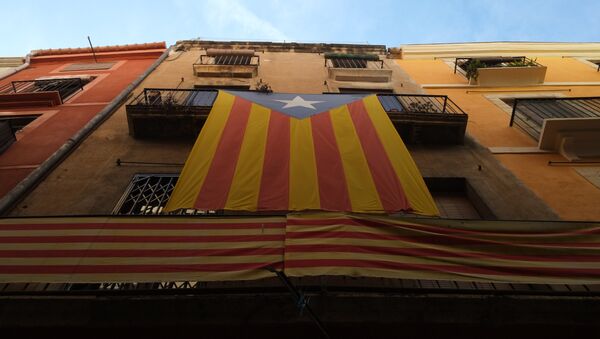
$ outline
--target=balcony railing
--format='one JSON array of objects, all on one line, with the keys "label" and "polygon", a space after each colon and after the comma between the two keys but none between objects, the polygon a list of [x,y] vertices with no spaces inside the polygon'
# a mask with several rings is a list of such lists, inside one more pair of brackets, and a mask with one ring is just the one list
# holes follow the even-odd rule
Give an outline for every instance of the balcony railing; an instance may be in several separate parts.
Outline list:
[{"label": "balcony railing", "polygon": [[63,101],[76,92],[83,89],[85,83],[83,79],[79,78],[64,78],[60,79],[27,80],[14,81],[1,87],[0,88],[0,95],[20,94],[27,93],[53,92],[55,91],[59,93],[61,101]]},{"label": "balcony railing", "polygon": [[454,73],[460,73],[470,79],[469,69],[472,67],[479,68],[490,68],[513,67],[544,67],[535,61],[524,56],[519,56],[517,57],[492,57],[470,58],[456,58],[455,61]]},{"label": "balcony railing", "polygon": [[152,107],[164,109],[175,108],[198,107],[211,107],[219,91],[211,89],[206,90],[198,89],[177,89],[155,88],[146,88],[129,102],[127,106],[139,106]]},{"label": "balcony railing", "polygon": [[205,77],[250,78],[257,76],[260,63],[260,57],[252,50],[232,50],[208,49],[205,55],[201,55],[199,59],[193,64],[193,68],[195,76]]},{"label": "balcony railing", "polygon": [[562,118],[566,119],[589,118],[600,118],[600,97],[581,97],[577,98],[519,98],[515,99],[510,122],[510,126],[517,125],[536,140],[539,140],[541,132],[545,119],[551,119]]},{"label": "balcony railing", "polygon": [[213,89],[177,89],[155,88],[146,88],[129,102],[126,106],[129,130],[130,135],[137,137],[146,137],[150,138],[161,137],[181,137],[186,138],[195,137],[202,127],[217,96],[218,91]]},{"label": "balcony railing", "polygon": [[[213,89],[173,89],[147,88],[131,100],[126,106],[131,135],[149,137],[168,136],[197,135],[211,109],[218,92]],[[467,114],[447,96],[440,95],[396,94],[378,94],[378,99],[405,141],[410,142],[440,142],[461,143],[464,135],[468,118]]]},{"label": "balcony railing", "polygon": [[465,132],[468,119],[468,115],[456,104],[449,97],[442,95],[392,94],[378,94],[378,98],[394,125],[405,142],[412,143],[459,144],[463,142]]},{"label": "balcony railing", "polygon": [[537,85],[544,82],[547,68],[533,60],[523,57],[484,57],[480,58],[456,58],[454,72],[462,74],[469,80],[469,84],[473,85],[488,86],[518,86]]}]

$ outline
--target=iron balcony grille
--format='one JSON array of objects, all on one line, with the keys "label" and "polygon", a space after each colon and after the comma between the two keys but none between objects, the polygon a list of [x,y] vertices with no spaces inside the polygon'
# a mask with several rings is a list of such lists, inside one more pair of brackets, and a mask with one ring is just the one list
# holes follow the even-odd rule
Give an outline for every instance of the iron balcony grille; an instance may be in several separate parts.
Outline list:
[{"label": "iron balcony grille", "polygon": [[536,140],[539,140],[542,127],[545,119],[558,118],[600,118],[600,97],[581,97],[577,98],[515,98],[509,126],[517,125]]},{"label": "iron balcony grille", "polygon": [[[162,212],[171,195],[179,177],[179,174],[135,174],[125,192],[114,209],[112,214],[123,215],[156,215],[163,214]],[[190,209],[176,211],[168,214],[187,215],[215,215],[216,211],[202,211]]]},{"label": "iron balcony grille", "polygon": [[492,57],[470,58],[456,58],[455,61],[454,73],[460,73],[466,77],[471,64],[476,64],[478,68],[501,67],[542,67],[542,65],[533,60],[523,56],[516,57]]},{"label": "iron balcony grille", "polygon": [[325,66],[331,68],[361,69],[384,69],[384,64],[383,60],[380,60],[378,55],[372,54],[355,54],[333,53],[324,53],[325,62]]},{"label": "iron balcony grille", "polygon": [[179,106],[184,107],[211,107],[218,93],[218,91],[214,89],[208,89],[204,90],[198,89],[175,89],[153,88],[147,88],[131,100],[128,106],[136,106],[169,107]]},{"label": "iron balcony grille", "polygon": [[390,115],[417,114],[442,115],[457,115],[466,116],[466,113],[448,97],[444,95],[421,95],[413,94],[409,95],[399,94],[377,94],[378,98],[386,112]]},{"label": "iron balcony grille", "polygon": [[[201,107],[209,109],[211,108],[218,94],[218,90],[212,89],[171,89],[147,88],[131,100],[128,106],[152,107],[157,108],[184,107]],[[378,98],[386,112],[389,114],[437,114],[466,115],[466,113],[448,97],[444,95],[395,94],[377,93]]]},{"label": "iron balcony grille", "polygon": [[238,65],[255,66],[259,66],[260,62],[259,56],[243,55],[227,54],[222,55],[201,55],[199,60],[195,63],[202,65]]},{"label": "iron balcony grille", "polygon": [[62,79],[25,80],[13,81],[9,84],[0,87],[0,94],[10,94],[27,93],[46,92],[57,91],[59,94],[62,101],[63,101],[79,90],[83,90],[83,86],[92,79],[72,78],[64,78]]}]

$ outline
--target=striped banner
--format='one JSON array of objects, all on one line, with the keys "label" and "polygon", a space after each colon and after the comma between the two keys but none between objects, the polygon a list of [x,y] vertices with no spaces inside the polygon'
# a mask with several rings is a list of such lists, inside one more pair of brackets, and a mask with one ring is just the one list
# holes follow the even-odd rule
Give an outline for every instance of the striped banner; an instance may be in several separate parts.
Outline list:
[{"label": "striped banner", "polygon": [[195,218],[187,217],[129,218],[107,217],[103,218],[56,218],[0,219],[0,282],[130,282],[251,280],[271,276],[266,267],[282,268],[285,225],[285,217],[249,218]]},{"label": "striped banner", "polygon": [[369,215],[350,215],[331,213],[309,214],[291,214],[286,217],[117,217],[0,219],[0,283],[39,282],[86,282],[90,283],[117,282],[208,281],[251,280],[274,276],[267,268],[280,269],[290,276],[340,275],[344,276],[520,283],[600,284],[600,223],[485,221],[463,221],[422,218],[397,218]]},{"label": "striped banner", "polygon": [[313,210],[366,212],[373,213],[406,211],[427,215],[440,214],[413,160],[376,96],[285,94],[270,94],[220,91],[211,111],[188,158],[165,211],[181,209],[249,211],[294,211]]},{"label": "striped banner", "polygon": [[285,272],[290,276],[342,275],[346,276],[369,277],[522,283],[600,284],[600,223],[484,221],[457,221],[438,219],[414,218],[407,219],[360,215],[356,216],[323,214],[308,215],[288,215],[285,245]]}]

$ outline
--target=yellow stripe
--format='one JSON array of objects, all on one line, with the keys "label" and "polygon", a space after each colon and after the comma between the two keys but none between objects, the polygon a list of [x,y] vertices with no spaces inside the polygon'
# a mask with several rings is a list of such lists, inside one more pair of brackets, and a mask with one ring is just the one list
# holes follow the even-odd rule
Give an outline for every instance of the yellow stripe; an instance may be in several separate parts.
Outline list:
[{"label": "yellow stripe", "polygon": [[560,268],[567,269],[598,269],[600,266],[600,262],[582,262],[530,261],[511,260],[491,258],[472,258],[450,257],[423,257],[387,254],[376,253],[336,252],[293,252],[285,251],[285,260],[308,260],[317,259],[326,260],[333,259],[356,260],[366,260],[405,264],[434,265],[441,265],[453,267],[489,267],[490,270],[494,270],[500,267],[513,268],[549,268],[556,269]]},{"label": "yellow stripe", "polygon": [[186,161],[178,182],[174,190],[172,195],[164,209],[167,212],[182,208],[193,208],[198,195],[205,179],[217,147],[220,141],[223,130],[227,122],[235,97],[220,90],[218,96],[199,136]]},{"label": "yellow stripe", "polygon": [[341,157],[351,203],[353,212],[365,212],[384,211],[366,159],[347,106],[343,105],[330,111],[334,132]]},{"label": "yellow stripe", "polygon": [[461,281],[496,282],[521,283],[567,284],[596,284],[600,281],[595,278],[579,278],[559,277],[537,276],[497,275],[454,273],[418,271],[391,269],[364,268],[358,267],[313,267],[305,268],[285,268],[286,275],[295,277],[308,276],[321,276],[335,275],[365,277],[378,277],[406,279],[448,280]]},{"label": "yellow stripe", "polygon": [[290,164],[289,205],[291,210],[320,209],[320,204],[317,174],[313,140],[311,122],[309,118],[300,120],[291,117],[290,122]]},{"label": "yellow stripe", "polygon": [[169,266],[200,264],[234,264],[279,262],[283,260],[283,255],[251,255],[223,256],[205,255],[203,256],[181,257],[75,257],[25,258],[2,258],[2,262],[0,266],[9,265],[19,266],[42,265],[165,265],[165,271],[169,270]]},{"label": "yellow stripe", "polygon": [[268,235],[281,235],[285,233],[285,229],[281,228],[267,228],[263,229],[257,228],[252,229],[215,229],[203,230],[191,229],[187,230],[175,229],[171,230],[165,229],[157,230],[151,229],[152,230],[111,229],[83,229],[61,230],[38,230],[16,231],[0,231],[0,238],[9,237],[38,237],[47,236],[51,237],[74,236],[135,236],[139,237],[146,236],[220,236],[225,235],[238,236],[253,235],[251,236]]},{"label": "yellow stripe", "polygon": [[270,109],[253,103],[252,106],[240,151],[237,164],[225,209],[230,210],[235,210],[256,211],[259,196],[263,167],[265,150],[270,116]]},{"label": "yellow stripe", "polygon": [[43,283],[76,283],[74,282],[87,283],[122,282],[157,282],[166,281],[170,282],[175,281],[221,281],[244,280],[250,280],[273,277],[273,273],[265,269],[253,269],[240,271],[218,272],[197,271],[193,272],[157,273],[129,273],[121,274],[117,273],[111,274],[0,274],[0,283],[34,283],[38,282]]},{"label": "yellow stripe", "polygon": [[84,250],[88,249],[101,250],[141,250],[146,249],[159,250],[216,249],[262,248],[283,248],[283,241],[253,241],[251,242],[223,242],[189,243],[158,243],[154,242],[136,243],[127,242],[119,243],[44,243],[22,244],[0,244],[0,250]]},{"label": "yellow stripe", "polygon": [[403,142],[380,103],[376,96],[375,95],[365,98],[363,101],[379,137],[389,158],[412,208],[417,213],[428,215],[439,215],[439,212],[432,198],[417,167]]}]

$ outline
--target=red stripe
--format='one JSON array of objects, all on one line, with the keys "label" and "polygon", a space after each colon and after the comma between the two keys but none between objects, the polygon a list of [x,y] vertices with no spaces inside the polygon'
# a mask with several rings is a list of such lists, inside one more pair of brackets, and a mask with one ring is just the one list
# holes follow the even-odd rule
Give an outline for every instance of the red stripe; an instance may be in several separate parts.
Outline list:
[{"label": "red stripe", "polygon": [[600,247],[600,243],[590,242],[545,242],[541,243],[525,242],[514,240],[506,241],[502,241],[461,237],[455,236],[441,236],[437,235],[423,236],[407,236],[384,234],[364,232],[342,231],[316,231],[294,232],[286,231],[286,239],[311,239],[320,238],[324,239],[339,238],[385,240],[399,241],[420,244],[453,245],[500,245],[515,248],[521,245],[536,246],[542,250],[544,246],[585,247],[592,247],[596,248]]},{"label": "red stripe", "polygon": [[205,178],[204,183],[200,190],[194,208],[201,210],[222,210],[225,206],[235,171],[252,104],[250,101],[236,97],[233,104],[228,120],[224,128],[209,169]]},{"label": "red stripe", "polygon": [[158,257],[191,257],[214,256],[243,256],[266,255],[283,255],[283,247],[278,248],[245,248],[223,249],[197,249],[165,250],[156,249],[148,250],[59,250],[0,250],[0,257],[5,258],[32,258],[55,257]]},{"label": "red stripe", "polygon": [[267,241],[284,241],[284,235],[230,235],[208,236],[123,236],[119,235],[111,236],[107,235],[103,236],[92,236],[39,236],[21,237],[17,236],[13,237],[0,237],[0,243],[77,243],[81,242],[102,243],[152,242],[153,243],[185,243],[240,242]]},{"label": "red stripe", "polygon": [[330,112],[324,112],[311,117],[312,132],[314,141],[315,157],[319,187],[319,193],[321,209],[331,211],[352,211],[345,174],[330,115]]},{"label": "red stripe", "polygon": [[477,266],[461,266],[434,264],[418,264],[370,260],[334,259],[309,259],[305,260],[286,260],[285,265],[286,269],[295,268],[301,268],[312,269],[322,267],[338,267],[371,268],[393,270],[427,271],[460,274],[510,276],[534,276],[557,277],[580,278],[596,278],[600,277],[600,269],[566,268],[526,267]]},{"label": "red stripe", "polygon": [[314,253],[318,252],[327,253],[335,252],[352,253],[359,255],[364,253],[369,254],[395,255],[417,257],[462,258],[489,259],[489,258],[509,260],[539,262],[573,262],[577,261],[586,262],[600,262],[600,255],[580,255],[576,254],[562,255],[550,255],[546,254],[534,255],[514,255],[497,253],[467,252],[451,251],[429,248],[403,248],[397,247],[341,245],[331,244],[325,245],[285,245],[285,253]]},{"label": "red stripe", "polygon": [[258,210],[268,211],[285,210],[289,210],[289,189],[290,145],[290,118],[282,113],[273,111],[270,116],[267,138],[265,149],[263,168],[258,204]]},{"label": "red stripe", "polygon": [[123,274],[140,273],[167,273],[188,272],[192,273],[211,272],[229,272],[259,270],[265,270],[268,266],[280,270],[283,266],[282,262],[265,262],[263,263],[244,263],[214,264],[164,265],[0,265],[0,274],[96,274],[125,273]]},{"label": "red stripe", "polygon": [[358,100],[347,105],[348,106],[353,123],[360,141],[373,179],[383,207],[386,212],[393,212],[410,210],[410,206],[396,173],[371,120],[362,100]]},{"label": "red stripe", "polygon": [[284,222],[267,222],[258,221],[251,223],[184,223],[180,222],[164,223],[101,223],[43,224],[12,224],[0,225],[0,236],[2,231],[13,230],[70,230],[77,229],[81,230],[86,229],[106,229],[157,230],[201,230],[224,229],[262,229],[267,228],[271,229],[284,228],[287,224]]}]

